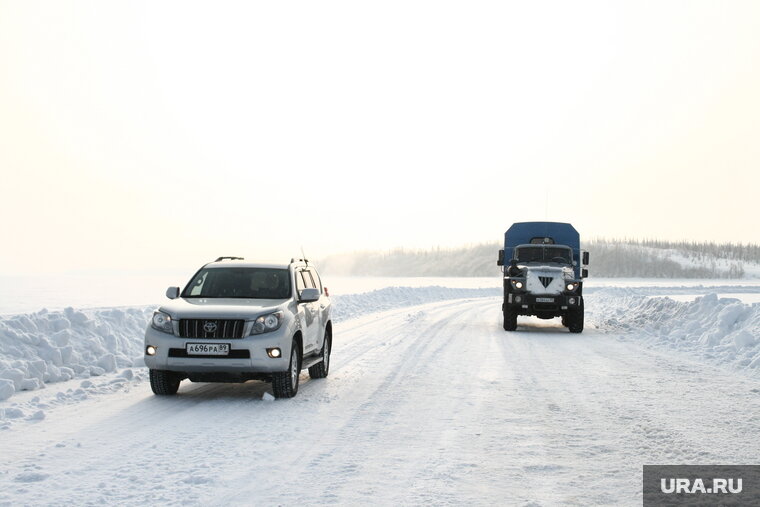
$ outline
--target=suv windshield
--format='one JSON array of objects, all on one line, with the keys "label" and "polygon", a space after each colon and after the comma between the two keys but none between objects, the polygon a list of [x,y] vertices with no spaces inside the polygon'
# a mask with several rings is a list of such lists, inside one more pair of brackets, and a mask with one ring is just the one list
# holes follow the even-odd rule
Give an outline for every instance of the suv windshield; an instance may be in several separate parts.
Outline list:
[{"label": "suv windshield", "polygon": [[244,267],[219,267],[215,268],[204,268],[199,271],[182,292],[182,298],[240,298],[263,299],[286,299],[291,296],[291,286],[288,269]]},{"label": "suv windshield", "polygon": [[569,247],[555,246],[539,246],[529,245],[515,248],[515,257],[518,262],[553,262],[567,264],[571,264],[572,258],[572,251]]}]

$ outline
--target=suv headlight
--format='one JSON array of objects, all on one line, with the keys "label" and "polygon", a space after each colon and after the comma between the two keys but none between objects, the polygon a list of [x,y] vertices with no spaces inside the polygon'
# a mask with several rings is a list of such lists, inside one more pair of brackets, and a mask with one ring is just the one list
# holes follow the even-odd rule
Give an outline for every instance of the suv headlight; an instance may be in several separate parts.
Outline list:
[{"label": "suv headlight", "polygon": [[283,311],[278,311],[276,312],[260,316],[254,321],[250,334],[251,335],[256,335],[277,330],[281,325],[283,321]]},{"label": "suv headlight", "polygon": [[151,325],[153,328],[159,331],[171,334],[173,334],[173,327],[172,320],[171,316],[163,312],[159,311],[155,311],[152,318]]}]

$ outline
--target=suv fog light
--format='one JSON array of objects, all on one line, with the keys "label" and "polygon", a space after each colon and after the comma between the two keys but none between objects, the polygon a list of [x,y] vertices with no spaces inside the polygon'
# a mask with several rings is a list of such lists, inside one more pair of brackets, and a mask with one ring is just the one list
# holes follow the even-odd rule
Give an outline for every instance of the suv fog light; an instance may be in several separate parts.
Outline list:
[{"label": "suv fog light", "polygon": [[156,347],[150,345],[146,347],[146,355],[153,356],[155,356],[157,351]]},{"label": "suv fog light", "polygon": [[280,348],[270,348],[272,349],[267,349],[267,353],[270,358],[277,358],[281,357],[281,352]]}]

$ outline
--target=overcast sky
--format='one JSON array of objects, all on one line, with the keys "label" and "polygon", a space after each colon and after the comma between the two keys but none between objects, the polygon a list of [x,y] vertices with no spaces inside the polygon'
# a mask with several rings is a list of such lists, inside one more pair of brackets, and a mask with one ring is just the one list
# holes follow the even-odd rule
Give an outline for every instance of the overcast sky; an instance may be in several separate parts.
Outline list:
[{"label": "overcast sky", "polygon": [[584,237],[618,237],[760,242],[757,197],[760,187],[760,2],[446,2],[382,1],[310,2],[83,2],[0,1],[0,170],[2,174],[0,274],[196,266],[218,255],[243,255],[250,258],[289,258],[303,246],[310,257],[363,249],[447,246],[498,240],[513,221],[548,220],[572,222]]}]

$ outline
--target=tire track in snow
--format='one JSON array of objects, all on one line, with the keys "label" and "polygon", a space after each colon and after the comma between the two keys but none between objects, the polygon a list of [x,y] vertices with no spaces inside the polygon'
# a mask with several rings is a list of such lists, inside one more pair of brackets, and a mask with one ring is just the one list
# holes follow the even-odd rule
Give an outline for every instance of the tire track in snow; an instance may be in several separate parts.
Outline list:
[{"label": "tire track in snow", "polygon": [[[683,356],[659,354],[593,331],[574,336],[554,324],[527,319],[514,334],[502,331],[498,297],[472,301],[448,301],[388,312],[336,325],[336,349],[330,378],[305,382],[297,398],[273,402],[260,400],[268,385],[257,381],[241,385],[183,385],[177,399],[153,398],[147,385],[53,410],[44,422],[11,428],[2,436],[23,439],[24,445],[12,446],[18,459],[0,469],[0,503],[92,505],[106,503],[141,505],[147,501],[169,505],[414,504],[520,504],[607,505],[640,503],[640,466],[652,460],[702,460],[730,462],[753,462],[760,450],[756,437],[760,432],[760,396],[754,382],[685,360]],[[54,419],[69,416],[66,427]]]},{"label": "tire track in snow", "polygon": [[[349,491],[365,475],[374,476],[382,472],[367,470],[376,466],[369,457],[375,449],[375,443],[387,440],[389,432],[410,429],[397,424],[397,412],[411,391],[404,386],[421,375],[416,370],[447,345],[440,335],[460,313],[458,309],[465,304],[483,304],[459,301],[455,303],[437,303],[415,308],[412,312],[400,311],[376,320],[369,328],[364,325],[355,326],[354,331],[360,333],[352,338],[353,347],[333,356],[333,366],[351,385],[341,385],[340,417],[324,438],[309,446],[291,463],[289,472],[295,476],[312,477],[317,473],[332,478],[329,488],[321,488],[320,482],[306,487],[327,503],[349,494],[356,501],[370,501],[378,492],[365,484],[359,491]],[[301,502],[300,492],[281,491],[284,504]],[[245,503],[240,499],[252,495],[248,491],[224,498],[225,503]],[[349,353],[358,346],[363,352],[354,356]],[[430,323],[430,314],[439,316]],[[368,449],[368,453],[356,452],[361,448]],[[365,329],[374,329],[370,334]],[[451,308],[457,308],[453,315]],[[323,489],[323,494],[316,494]]]}]

